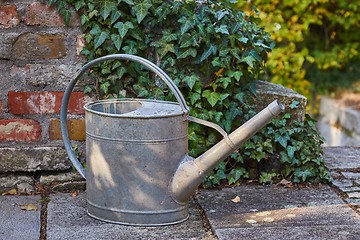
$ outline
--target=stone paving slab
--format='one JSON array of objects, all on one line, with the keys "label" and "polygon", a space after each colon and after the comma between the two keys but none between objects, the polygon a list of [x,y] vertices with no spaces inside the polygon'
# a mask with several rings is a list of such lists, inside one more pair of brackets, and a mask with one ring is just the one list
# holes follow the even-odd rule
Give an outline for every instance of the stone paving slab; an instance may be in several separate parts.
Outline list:
[{"label": "stone paving slab", "polygon": [[334,170],[338,169],[340,170],[355,169],[359,168],[360,170],[360,147],[325,147],[324,149],[323,147],[324,153],[324,157],[326,165],[330,170]]},{"label": "stone paving slab", "polygon": [[[202,191],[198,196],[199,203],[203,208],[215,233],[219,239],[228,239],[232,236],[247,238],[250,236],[255,239],[359,239],[360,227],[360,216],[345,204],[333,191],[330,187],[326,186],[319,188],[290,189],[281,187],[271,186],[249,186],[246,185],[235,188],[229,188],[218,191]],[[237,196],[241,197],[239,203],[233,203],[232,199]]]},{"label": "stone paving slab", "polygon": [[[0,196],[0,239],[15,240],[38,240],[40,237],[40,217],[41,213],[40,200],[40,196]],[[22,205],[24,207],[30,204],[34,204],[37,208],[37,210],[29,211],[21,209]]]},{"label": "stone paving slab", "polygon": [[194,203],[190,203],[190,217],[186,222],[175,225],[160,227],[137,227],[120,225],[107,223],[94,219],[87,215],[86,210],[86,194],[82,193],[75,197],[73,197],[68,194],[61,194],[51,195],[51,199],[48,205],[47,240],[61,240],[66,239],[79,240],[118,239],[214,239],[204,228],[200,215]]}]

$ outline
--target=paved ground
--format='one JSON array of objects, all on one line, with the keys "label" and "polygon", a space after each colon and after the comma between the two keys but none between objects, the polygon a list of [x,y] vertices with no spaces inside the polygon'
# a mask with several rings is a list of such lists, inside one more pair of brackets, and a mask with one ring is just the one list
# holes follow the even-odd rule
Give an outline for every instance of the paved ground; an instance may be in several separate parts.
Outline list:
[{"label": "paved ground", "polygon": [[[243,185],[239,187],[220,190],[203,190],[190,201],[190,218],[186,222],[172,226],[160,227],[133,227],[110,224],[93,219],[86,214],[86,193],[81,193],[75,196],[68,193],[51,194],[48,199],[37,196],[0,196],[0,239],[16,240],[47,239],[52,240],[59,239],[84,239],[88,240],[107,239],[263,239],[302,239],[360,239],[360,148],[341,148],[325,148],[325,156],[327,165],[335,179],[334,183],[330,186],[305,187],[301,189],[287,188],[283,186],[273,186]],[[231,200],[239,196],[240,201],[235,203]]]}]

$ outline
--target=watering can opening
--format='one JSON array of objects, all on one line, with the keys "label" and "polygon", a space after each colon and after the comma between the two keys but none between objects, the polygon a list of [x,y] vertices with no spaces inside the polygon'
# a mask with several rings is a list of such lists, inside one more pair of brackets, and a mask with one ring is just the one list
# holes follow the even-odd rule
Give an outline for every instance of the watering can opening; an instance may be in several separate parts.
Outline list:
[{"label": "watering can opening", "polygon": [[98,115],[119,118],[131,118],[135,119],[148,118],[160,118],[176,116],[180,116],[185,115],[181,107],[178,103],[165,101],[146,99],[130,99],[124,98],[122,99],[113,99],[101,100],[85,104],[84,106],[86,113],[90,113]]},{"label": "watering can opening", "polygon": [[114,115],[125,114],[136,110],[142,107],[142,103],[139,101],[119,101],[119,99],[115,99],[113,100],[102,100],[86,104],[84,107],[86,110],[98,113],[102,113]]}]

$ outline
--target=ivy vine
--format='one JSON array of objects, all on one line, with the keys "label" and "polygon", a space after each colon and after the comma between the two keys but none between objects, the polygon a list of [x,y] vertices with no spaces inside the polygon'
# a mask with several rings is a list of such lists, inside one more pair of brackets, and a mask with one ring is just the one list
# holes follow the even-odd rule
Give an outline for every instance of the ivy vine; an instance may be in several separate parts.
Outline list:
[{"label": "ivy vine", "polygon": [[[85,38],[85,46],[81,53],[89,60],[110,54],[123,53],[139,55],[157,64],[172,78],[183,94],[190,108],[190,115],[217,123],[229,133],[254,113],[246,103],[250,93],[255,93],[254,81],[260,77],[267,59],[267,53],[274,47],[269,35],[256,25],[255,21],[243,12],[232,8],[230,0],[211,1],[116,0],[50,0],[49,5],[55,5],[66,21],[70,22],[70,16],[76,12],[80,18]],[[307,131],[311,121],[301,123],[292,130],[285,123],[289,115],[285,115],[282,120],[276,120],[268,127],[253,138],[241,149],[233,154],[229,160],[220,164],[204,182],[204,186],[210,186],[225,181],[229,184],[234,184],[243,179],[251,176],[245,165],[248,160],[264,161],[279,150],[280,161],[285,167],[286,174],[281,173],[283,177],[296,181],[329,181],[329,175],[319,175],[318,170],[311,169],[311,174],[302,174],[302,170],[309,166],[300,154],[305,155],[310,158],[320,157],[320,141],[305,139],[316,151],[303,152],[295,142],[301,142],[298,130]],[[92,69],[89,75],[96,84],[85,86],[85,93],[94,93],[104,98],[140,97],[173,100],[173,96],[157,77],[147,71],[143,67],[131,62],[106,62]],[[222,137],[210,129],[206,129],[196,124],[189,124],[189,143],[190,155],[197,156],[208,149]],[[288,138],[281,140],[280,136],[291,130],[293,134],[287,133]],[[316,165],[323,167],[323,160],[317,160]],[[314,129],[309,134],[318,134]],[[279,143],[284,149],[277,148]]]}]

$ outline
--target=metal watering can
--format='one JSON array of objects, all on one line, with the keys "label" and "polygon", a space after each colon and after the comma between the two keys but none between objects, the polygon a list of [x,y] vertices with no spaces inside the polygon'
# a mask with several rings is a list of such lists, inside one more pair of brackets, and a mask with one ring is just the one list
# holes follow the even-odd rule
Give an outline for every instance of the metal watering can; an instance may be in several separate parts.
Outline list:
[{"label": "metal watering can", "polygon": [[[66,89],[63,97],[60,115],[62,135],[66,150],[73,165],[86,180],[87,198],[87,211],[90,216],[103,221],[120,224],[143,226],[157,226],[175,224],[184,221],[188,218],[188,200],[210,170],[236,150],[268,122],[284,110],[284,106],[276,100],[247,122],[229,135],[217,125],[188,115],[189,109],[180,91],[169,77],[158,66],[147,60],[137,56],[125,54],[115,54],[96,59],[84,65]],[[174,94],[178,103],[154,100],[134,99],[114,99],[91,102],[85,105],[86,137],[86,152],[87,166],[85,170],[77,158],[69,139],[67,129],[67,109],[71,92],[80,77],[86,70],[99,63],[108,60],[128,60],[142,64],[159,76]],[[196,159],[188,155],[188,120],[217,129],[223,136],[222,140]]]}]

